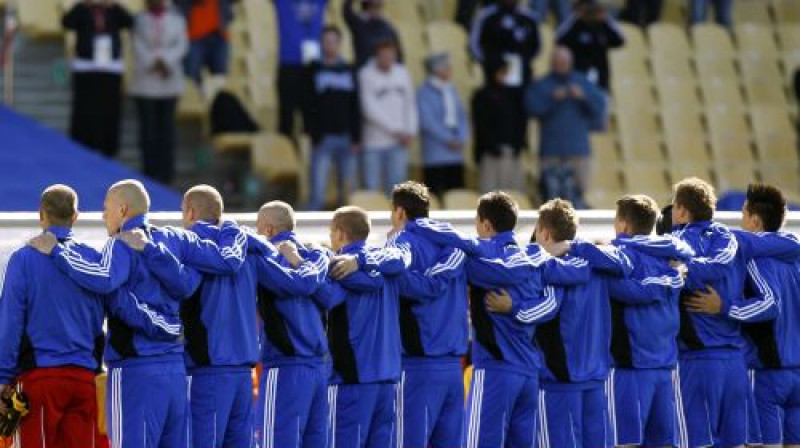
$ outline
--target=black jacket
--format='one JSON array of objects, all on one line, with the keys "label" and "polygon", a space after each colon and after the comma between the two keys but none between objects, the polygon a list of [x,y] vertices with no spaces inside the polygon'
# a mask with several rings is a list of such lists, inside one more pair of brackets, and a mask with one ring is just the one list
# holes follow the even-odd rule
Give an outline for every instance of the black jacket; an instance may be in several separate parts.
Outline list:
[{"label": "black jacket", "polygon": [[482,10],[476,20],[472,30],[470,46],[474,57],[484,65],[486,80],[493,76],[487,69],[486,65],[489,61],[501,59],[507,54],[517,55],[521,58],[523,83],[527,85],[531,78],[531,61],[536,57],[540,50],[540,40],[538,24],[533,15],[524,8],[509,8],[498,5],[490,5]]},{"label": "black jacket", "polygon": [[495,84],[488,84],[475,92],[472,101],[472,107],[474,142],[474,152],[475,162],[479,163],[484,155],[500,156],[502,146],[512,147],[516,156],[521,150],[521,146],[515,143],[515,122],[514,118],[517,114],[516,104],[512,97],[514,91]]},{"label": "black jacket", "polygon": [[329,67],[318,60],[308,65],[306,85],[304,92],[303,108],[305,128],[315,144],[327,135],[349,134],[355,144],[360,141],[361,125],[361,118],[357,79],[356,73],[351,65],[342,62]]},{"label": "black jacket", "polygon": [[101,34],[108,34],[112,41],[112,56],[114,60],[122,59],[121,36],[121,30],[130,29],[133,25],[133,17],[125,8],[115,3],[108,7],[103,7],[103,20],[105,29],[102,33],[97,29],[93,7],[81,2],[74,5],[62,18],[62,27],[76,32],[76,58],[90,60],[94,57],[94,38]]},{"label": "black jacket", "polygon": [[355,0],[345,0],[343,7],[343,15],[352,36],[356,61],[356,66],[360,68],[373,56],[376,45],[381,41],[391,39],[396,43],[398,50],[398,60],[402,63],[402,46],[397,32],[390,22],[384,19],[373,19],[359,14],[354,11],[353,4]]},{"label": "black jacket", "polygon": [[[624,36],[619,26],[610,18],[603,22],[591,23],[577,17],[573,14],[559,27],[556,33],[556,37],[558,44],[568,47],[573,53],[575,69],[585,74],[595,83],[607,91],[609,90],[610,70],[608,59],[608,49],[621,47],[624,43]],[[596,80],[592,78],[591,71],[596,71]]]}]

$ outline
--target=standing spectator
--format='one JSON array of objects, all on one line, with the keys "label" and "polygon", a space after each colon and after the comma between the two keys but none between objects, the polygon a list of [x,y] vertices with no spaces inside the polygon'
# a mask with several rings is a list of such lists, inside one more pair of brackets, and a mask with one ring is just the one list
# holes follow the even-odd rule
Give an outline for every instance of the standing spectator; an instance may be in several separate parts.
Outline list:
[{"label": "standing spectator", "polygon": [[72,64],[72,101],[70,135],[72,139],[109,157],[113,157],[119,152],[120,138],[120,125],[122,110],[122,74],[125,70],[122,54],[121,31],[132,28],[133,18],[125,8],[110,0],[97,1],[93,0],[85,0],[74,5],[62,18],[62,27],[76,33],[75,57]]},{"label": "standing spectator", "polygon": [[274,0],[280,36],[279,61],[277,81],[278,92],[279,118],[278,128],[280,133],[288,137],[293,137],[295,112],[300,108],[304,81],[305,65],[320,58],[320,50],[319,45],[325,11],[328,0]]},{"label": "standing spectator", "polygon": [[[540,148],[541,176],[544,185],[560,184],[561,178],[549,183],[553,176],[558,177],[574,178],[577,184],[578,191],[566,197],[578,206],[583,205],[582,193],[588,188],[591,169],[590,158],[591,151],[589,135],[593,123],[604,114],[605,104],[605,95],[582,74],[574,70],[570,50],[564,47],[557,47],[553,52],[551,73],[534,84],[527,94],[526,100],[529,114],[540,121]],[[557,196],[563,196],[559,188],[548,187],[542,196],[548,200]],[[558,173],[564,168],[568,169],[568,173]]]},{"label": "standing spectator", "polygon": [[513,112],[506,117],[512,124],[514,137],[511,145],[517,149],[525,146],[527,138],[527,121],[524,117],[524,92],[532,77],[531,63],[540,50],[540,42],[538,26],[534,16],[525,8],[519,6],[519,0],[497,0],[497,3],[483,9],[476,20],[472,30],[470,46],[475,59],[481,63],[484,69],[484,79],[493,79],[495,75],[490,69],[489,61],[499,58],[505,59],[507,63],[506,76],[503,83],[510,91],[510,96],[515,106]]},{"label": "standing spectator", "polygon": [[546,21],[548,10],[552,10],[555,16],[557,25],[564,22],[570,13],[570,0],[530,0],[530,9],[535,13],[537,18],[541,23]]},{"label": "standing spectator", "polygon": [[521,146],[515,145],[514,122],[510,119],[516,113],[516,105],[511,92],[504,84],[508,70],[508,62],[500,57],[486,61],[485,66],[493,75],[487,79],[486,85],[477,91],[472,98],[472,109],[474,133],[475,162],[479,165],[480,188],[483,193],[501,189],[523,190],[524,178],[520,158]]},{"label": "standing spectator", "polygon": [[584,73],[589,81],[598,85],[608,92],[610,80],[608,54],[609,49],[621,47],[624,43],[624,36],[620,27],[597,0],[581,0],[573,14],[556,30],[556,39],[558,44],[568,47],[574,57],[574,65],[576,70]]},{"label": "standing spectator", "polygon": [[390,22],[384,17],[384,0],[361,0],[361,12],[357,13],[354,9],[355,0],[345,0],[343,4],[343,15],[353,38],[353,44],[357,67],[362,68],[374,54],[378,43],[388,40],[393,40],[398,52],[398,60],[402,60],[402,54],[400,42],[397,32]]},{"label": "standing spectator", "polygon": [[465,108],[457,90],[451,81],[452,69],[449,53],[437,53],[428,57],[425,64],[429,77],[418,90],[417,95],[425,182],[434,194],[441,195],[450,189],[464,188],[464,152],[469,130]]},{"label": "standing spectator", "polygon": [[311,137],[313,147],[310,167],[311,188],[308,209],[314,211],[322,209],[328,184],[328,176],[331,164],[336,162],[338,187],[337,202],[339,207],[347,202],[347,196],[354,188],[355,162],[353,155],[358,154],[361,130],[361,116],[356,77],[353,66],[345,62],[341,56],[341,30],[334,26],[327,26],[322,32],[322,60],[311,63],[304,91],[308,94],[304,102],[304,123],[306,131]]},{"label": "standing spectator", "polygon": [[732,6],[733,0],[690,0],[689,5],[690,25],[692,25],[706,21],[709,5],[713,3],[715,14],[715,20],[717,24],[729,28],[732,26]]},{"label": "standing spectator", "polygon": [[236,0],[175,0],[186,18],[190,43],[189,52],[185,62],[186,74],[197,83],[201,83],[202,70],[206,67],[212,75],[225,75],[228,71],[229,45],[228,27],[233,18],[233,10],[232,5]]},{"label": "standing spectator", "polygon": [[468,32],[471,28],[476,9],[480,6],[484,6],[494,2],[494,0],[457,0],[455,17],[455,21],[459,24]]},{"label": "standing spectator", "polygon": [[793,79],[793,90],[797,104],[800,105],[800,66],[795,69]]},{"label": "standing spectator", "polygon": [[663,0],[627,0],[624,8],[619,15],[620,19],[638,26],[644,28],[659,21],[661,15]]},{"label": "standing spectator", "polygon": [[388,195],[394,185],[406,180],[408,175],[409,147],[418,130],[418,122],[414,91],[408,70],[401,64],[397,62],[397,47],[393,39],[378,42],[375,52],[375,56],[359,73],[360,95],[363,119],[363,173],[364,187],[368,190],[382,190]]},{"label": "standing spectator", "polygon": [[183,17],[166,6],[167,0],[147,0],[147,10],[139,14],[136,18],[133,36],[135,68],[130,91],[136,99],[139,117],[139,136],[144,174],[165,184],[171,183],[175,174],[175,147],[176,143],[175,118],[177,101],[183,91],[183,76],[182,61],[188,46],[185,21]]}]

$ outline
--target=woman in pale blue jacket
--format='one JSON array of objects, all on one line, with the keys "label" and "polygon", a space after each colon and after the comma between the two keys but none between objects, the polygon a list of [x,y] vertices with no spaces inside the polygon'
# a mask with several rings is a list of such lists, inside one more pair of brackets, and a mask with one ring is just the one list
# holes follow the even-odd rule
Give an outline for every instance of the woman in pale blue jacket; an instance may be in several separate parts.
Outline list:
[{"label": "woman in pale blue jacket", "polygon": [[425,182],[434,194],[440,195],[449,190],[464,187],[464,153],[469,133],[469,126],[465,108],[457,90],[451,81],[452,70],[449,53],[435,53],[428,57],[425,63],[429,77],[420,87],[417,94],[417,103],[419,115],[424,173]]}]

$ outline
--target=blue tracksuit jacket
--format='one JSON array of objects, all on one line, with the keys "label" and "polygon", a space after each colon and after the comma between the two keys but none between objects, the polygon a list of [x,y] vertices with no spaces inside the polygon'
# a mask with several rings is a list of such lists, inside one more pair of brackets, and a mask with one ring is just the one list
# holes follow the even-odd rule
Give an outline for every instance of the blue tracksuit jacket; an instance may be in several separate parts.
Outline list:
[{"label": "blue tracksuit jacket", "polygon": [[[310,249],[301,244],[293,232],[283,232],[272,238],[270,242],[291,241],[297,246],[300,254],[306,261],[295,271],[277,251],[270,258],[290,274],[270,281],[262,281],[258,289],[258,308],[263,324],[261,339],[262,360],[265,366],[270,367],[301,363],[318,365],[323,363],[328,354],[328,346],[323,320],[324,307],[315,300],[315,292],[325,281],[328,270],[328,255],[323,251]],[[292,277],[291,281],[282,281]]]},{"label": "blue tracksuit jacket", "polygon": [[[683,286],[683,277],[668,264],[670,260],[688,261],[694,254],[690,247],[681,241],[671,237],[635,236],[619,235],[612,244],[622,250],[632,263],[634,270],[629,279],[614,279],[609,281],[609,290],[611,298],[612,326],[611,353],[615,367],[644,369],[657,368],[670,369],[676,367],[678,354],[677,339],[680,324],[679,309],[680,291]],[[640,246],[646,246],[650,249],[649,253],[642,253]]]},{"label": "blue tracksuit jacket", "polygon": [[608,287],[609,279],[615,276],[628,277],[633,270],[630,260],[618,249],[611,247],[597,247],[587,242],[575,241],[570,250],[563,258],[566,266],[583,266],[586,261],[591,271],[587,281],[580,282],[587,277],[582,267],[573,278],[560,279],[554,276],[547,277],[550,283],[557,286],[563,296],[561,307],[555,318],[537,328],[535,339],[545,356],[545,366],[540,373],[543,387],[550,383],[582,383],[602,381],[606,379],[610,368],[611,318]]},{"label": "blue tracksuit jacket", "polygon": [[[111,318],[120,320],[155,339],[174,338],[174,332],[181,330],[178,318],[169,319],[124,294],[98,294],[82,288],[58,269],[52,259],[29,247],[23,247],[12,254],[4,271],[2,293],[0,297],[0,384],[7,384],[18,374],[37,367],[78,366],[93,370],[99,370],[103,353],[104,337],[102,326],[105,307]],[[74,240],[71,230],[59,227],[52,227],[47,230],[53,233],[66,250],[85,255],[97,254],[95,249]]]},{"label": "blue tracksuit jacket", "polygon": [[301,66],[308,62],[303,60],[302,47],[304,41],[320,42],[327,3],[327,0],[273,0],[279,28],[279,60],[280,64]]},{"label": "blue tracksuit jacket", "polygon": [[[328,280],[319,289],[315,297],[328,310],[327,333],[333,368],[331,384],[393,383],[399,381],[401,370],[401,345],[399,323],[398,289],[397,280],[383,274],[373,268],[363,267],[356,272],[338,281]],[[360,265],[379,263],[387,257],[385,249],[367,246],[362,240],[343,247],[338,253],[357,256]],[[406,262],[399,257],[393,268],[397,276]],[[389,271],[393,267],[384,267]]]},{"label": "blue tracksuit jacket", "polygon": [[[688,272],[683,294],[705,289],[708,284],[720,294],[724,308],[730,307],[736,300],[741,299],[744,290],[748,261],[756,257],[797,257],[798,245],[789,243],[795,240],[783,233],[765,234],[748,234],[744,232],[734,233],[724,225],[709,221],[701,221],[677,227],[673,234],[687,243],[696,252],[696,257],[687,263]],[[724,353],[738,355],[740,350],[744,345],[739,322],[722,315],[713,315],[690,313],[682,305],[679,345],[682,356],[691,357],[719,356]]]}]

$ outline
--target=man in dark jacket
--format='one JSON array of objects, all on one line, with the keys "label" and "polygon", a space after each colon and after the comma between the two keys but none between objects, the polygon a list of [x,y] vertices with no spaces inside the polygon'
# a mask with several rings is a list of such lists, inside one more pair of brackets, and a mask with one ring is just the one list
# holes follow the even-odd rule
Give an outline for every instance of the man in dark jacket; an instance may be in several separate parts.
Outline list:
[{"label": "man in dark jacket", "polygon": [[311,136],[313,147],[310,171],[311,187],[308,210],[320,210],[324,206],[331,163],[336,163],[338,188],[337,204],[343,205],[346,201],[347,196],[354,186],[352,180],[355,173],[355,162],[353,155],[358,151],[361,131],[361,116],[356,75],[352,66],[343,60],[340,53],[341,43],[341,31],[336,26],[329,26],[324,29],[322,36],[322,59],[311,64],[308,68],[308,74],[304,90],[306,97],[304,101],[304,122],[307,133]]},{"label": "man in dark jacket", "polygon": [[100,2],[87,0],[76,4],[62,17],[62,26],[67,30],[76,32],[75,56],[72,62],[72,86],[73,92],[70,129],[70,138],[109,157],[113,157],[119,152],[122,99],[122,76],[125,67],[122,54],[121,33],[133,26],[133,18],[126,9],[115,2],[106,1]]},{"label": "man in dark jacket", "polygon": [[390,39],[395,42],[400,54],[399,59],[402,63],[402,51],[397,31],[384,15],[384,0],[361,0],[361,10],[358,14],[354,8],[355,0],[345,0],[343,7],[343,14],[346,23],[351,33],[356,61],[356,66],[360,69],[375,54],[375,50],[378,43]]},{"label": "man in dark jacket", "polygon": [[472,108],[474,135],[474,158],[479,167],[480,188],[483,193],[499,189],[507,189],[522,190],[524,182],[519,156],[521,151],[521,145],[515,144],[515,130],[516,104],[511,92],[504,84],[508,71],[508,63],[501,58],[487,61],[486,65],[493,75],[487,79],[486,85],[477,91],[472,98]]},{"label": "man in dark jacket", "polygon": [[568,47],[574,56],[575,69],[585,74],[590,81],[608,91],[610,83],[610,71],[608,59],[608,50],[624,46],[624,36],[622,30],[601,4],[596,0],[581,0],[575,11],[556,31],[556,39],[558,44]]}]

